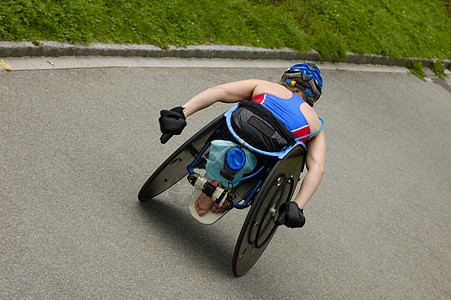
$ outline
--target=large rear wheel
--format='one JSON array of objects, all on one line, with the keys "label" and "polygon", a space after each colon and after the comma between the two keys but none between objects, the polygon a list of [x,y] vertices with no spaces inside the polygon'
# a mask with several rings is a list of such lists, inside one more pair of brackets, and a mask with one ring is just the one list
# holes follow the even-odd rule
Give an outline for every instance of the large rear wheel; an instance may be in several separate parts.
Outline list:
[{"label": "large rear wheel", "polygon": [[304,156],[305,152],[303,146],[298,146],[288,153],[285,158],[277,162],[272,170],[263,184],[254,201],[243,225],[235,248],[233,259],[233,273],[237,276],[242,276],[248,272],[262,255],[276,231],[277,227],[274,222],[278,215],[279,207],[285,202],[290,200],[297,184],[304,162]]}]

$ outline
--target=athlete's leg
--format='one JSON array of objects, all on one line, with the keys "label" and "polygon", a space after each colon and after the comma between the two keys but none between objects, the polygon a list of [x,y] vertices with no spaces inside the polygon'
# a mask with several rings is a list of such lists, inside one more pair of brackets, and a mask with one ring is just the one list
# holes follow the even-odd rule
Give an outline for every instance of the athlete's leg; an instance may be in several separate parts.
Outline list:
[{"label": "athlete's leg", "polygon": [[[212,199],[202,192],[201,194],[196,201],[195,206],[196,210],[200,217],[201,216],[205,215],[210,209],[213,213],[223,213],[225,209],[223,209],[216,204]],[[222,185],[220,181],[212,180],[211,182],[214,186],[218,186],[222,187]]]}]

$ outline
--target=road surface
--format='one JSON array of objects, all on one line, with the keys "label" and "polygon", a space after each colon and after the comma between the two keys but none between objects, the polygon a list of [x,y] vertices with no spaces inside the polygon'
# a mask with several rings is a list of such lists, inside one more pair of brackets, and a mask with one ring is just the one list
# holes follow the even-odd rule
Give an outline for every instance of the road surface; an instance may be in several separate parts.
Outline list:
[{"label": "road surface", "polygon": [[[137,201],[138,191],[149,176],[168,155],[186,139],[230,106],[219,104],[191,117],[183,134],[164,145],[159,144],[158,110],[181,105],[192,96],[208,87],[233,80],[256,78],[277,81],[285,68],[294,62],[258,62],[258,68],[248,62],[141,59],[142,64],[118,67],[52,69],[59,61],[53,58],[54,66],[41,59],[45,69],[0,71],[0,160],[1,164],[0,209],[1,258],[0,299],[321,299],[451,299],[451,220],[450,216],[451,174],[451,97],[447,90],[431,81],[423,82],[402,69],[385,67],[369,68],[323,64],[324,93],[315,108],[326,123],[327,151],[326,173],[320,188],[305,209],[307,224],[301,229],[280,228],[263,255],[251,271],[243,277],[235,278],[230,270],[233,250],[247,211],[233,211],[214,225],[201,225],[189,215],[185,181],[146,204]],[[13,66],[20,66],[19,59],[9,61]]]}]

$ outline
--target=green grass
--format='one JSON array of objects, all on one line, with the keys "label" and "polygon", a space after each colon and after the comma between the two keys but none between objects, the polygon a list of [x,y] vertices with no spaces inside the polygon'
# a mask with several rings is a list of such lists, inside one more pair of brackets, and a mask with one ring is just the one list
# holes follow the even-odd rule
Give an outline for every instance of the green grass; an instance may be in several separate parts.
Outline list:
[{"label": "green grass", "polygon": [[446,74],[445,76],[445,71],[443,66],[443,62],[439,60],[432,62],[430,66],[429,66],[430,68],[440,79],[445,80]]},{"label": "green grass", "polygon": [[451,24],[448,0],[377,0],[373,1],[359,0],[280,0],[174,0],[170,1],[136,0],[1,0],[0,5],[0,40],[25,41],[50,40],[74,43],[88,43],[93,42],[151,44],[165,48],[171,45],[180,46],[204,44],[241,45],[280,49],[285,47],[301,51],[317,50],[322,59],[338,59],[344,57],[347,50],[359,54],[374,54],[395,57],[415,57],[447,59],[451,58]]},{"label": "green grass", "polygon": [[413,60],[415,61],[410,61],[407,65],[407,67],[411,73],[420,79],[424,81],[426,81],[426,79],[425,79],[427,76],[425,72],[423,71],[424,67],[424,66],[421,60]]}]

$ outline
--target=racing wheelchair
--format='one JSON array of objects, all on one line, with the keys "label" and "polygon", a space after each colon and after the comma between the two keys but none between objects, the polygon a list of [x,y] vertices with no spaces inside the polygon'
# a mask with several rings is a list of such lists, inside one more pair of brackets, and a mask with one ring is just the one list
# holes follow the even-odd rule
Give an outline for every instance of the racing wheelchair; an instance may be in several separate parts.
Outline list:
[{"label": "racing wheelchair", "polygon": [[[152,199],[186,177],[190,183],[195,188],[190,200],[190,213],[199,221],[206,224],[211,224],[225,214],[216,214],[206,221],[199,217],[194,207],[194,203],[198,196],[203,192],[228,212],[232,209],[245,209],[250,207],[237,241],[233,255],[232,268],[234,275],[238,277],[247,273],[262,255],[276,231],[278,226],[275,224],[280,206],[291,199],[298,183],[305,164],[306,146],[299,138],[294,144],[285,147],[277,152],[264,151],[251,145],[239,136],[232,125],[232,115],[239,107],[238,103],[224,114],[217,117],[188,140],[181,146],[153,173],[140,190],[138,197],[140,201],[147,201]],[[204,173],[212,141],[227,139],[248,150],[256,156],[258,163],[251,174],[246,174],[230,189],[212,185]]]}]

